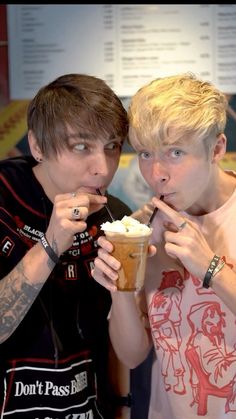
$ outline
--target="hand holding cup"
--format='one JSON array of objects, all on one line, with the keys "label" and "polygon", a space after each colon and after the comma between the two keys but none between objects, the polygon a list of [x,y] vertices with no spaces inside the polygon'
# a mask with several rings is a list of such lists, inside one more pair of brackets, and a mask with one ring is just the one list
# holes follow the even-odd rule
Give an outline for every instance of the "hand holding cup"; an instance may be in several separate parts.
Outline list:
[{"label": "hand holding cup", "polygon": [[152,232],[151,228],[130,217],[125,216],[121,221],[118,220],[112,223],[109,222],[102,224],[101,228],[104,230],[106,237],[113,245],[113,250],[110,254],[120,262],[121,266],[118,272],[118,278],[116,284],[118,291],[137,291],[143,288],[144,282],[149,240]]}]

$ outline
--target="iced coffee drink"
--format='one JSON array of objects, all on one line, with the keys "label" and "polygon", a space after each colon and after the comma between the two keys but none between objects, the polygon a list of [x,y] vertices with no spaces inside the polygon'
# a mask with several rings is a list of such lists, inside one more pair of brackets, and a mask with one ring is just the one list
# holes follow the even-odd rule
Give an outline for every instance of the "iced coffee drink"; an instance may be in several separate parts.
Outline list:
[{"label": "iced coffee drink", "polygon": [[145,275],[148,245],[152,229],[129,216],[125,216],[121,220],[117,220],[113,222],[107,222],[102,224],[100,229],[104,230],[106,236],[109,241],[112,242],[114,248],[112,254],[115,258],[121,262],[121,268],[118,273],[119,277],[117,281],[117,289],[121,291],[132,291],[139,290],[143,287]]}]

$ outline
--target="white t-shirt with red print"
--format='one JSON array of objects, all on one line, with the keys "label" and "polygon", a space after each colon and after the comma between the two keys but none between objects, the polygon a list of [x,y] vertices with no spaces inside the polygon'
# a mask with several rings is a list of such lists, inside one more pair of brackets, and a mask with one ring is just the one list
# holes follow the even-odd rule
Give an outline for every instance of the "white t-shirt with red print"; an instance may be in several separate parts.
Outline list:
[{"label": "white t-shirt with red print", "polygon": [[[154,362],[152,370],[152,386],[149,413],[148,419],[195,419],[199,416],[209,419],[236,419],[236,317],[216,295],[211,288],[207,289],[203,288],[201,280],[191,275],[178,263],[166,255],[160,245],[156,256],[150,259],[145,290],[147,300],[149,320],[157,359]],[[194,222],[198,223],[209,244],[216,254],[220,255],[232,269],[236,269],[236,190],[229,200],[221,207],[215,211],[206,215],[198,217],[190,217]]]}]

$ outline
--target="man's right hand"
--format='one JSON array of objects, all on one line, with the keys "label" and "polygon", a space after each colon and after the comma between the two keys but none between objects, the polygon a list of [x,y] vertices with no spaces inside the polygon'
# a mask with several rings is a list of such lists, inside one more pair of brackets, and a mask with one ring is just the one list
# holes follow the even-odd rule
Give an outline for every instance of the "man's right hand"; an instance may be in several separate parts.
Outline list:
[{"label": "man's right hand", "polygon": [[104,235],[98,238],[98,243],[100,247],[98,250],[98,255],[94,261],[94,268],[92,271],[92,275],[95,280],[102,285],[107,289],[112,292],[117,291],[116,282],[118,278],[118,271],[121,266],[120,262],[116,259],[110,254],[113,249],[112,243],[107,240]]},{"label": "man's right hand", "polygon": [[[118,272],[121,266],[120,262],[111,255],[113,248],[113,244],[107,240],[105,236],[101,236],[98,240],[98,243],[100,247],[98,251],[98,256],[95,258],[94,263],[95,267],[92,271],[92,275],[95,280],[102,285],[107,289],[112,292],[118,291],[117,290],[116,282],[118,278]],[[151,257],[156,254],[156,248],[154,245],[150,245],[148,249],[148,256]]]},{"label": "man's right hand", "polygon": [[[46,232],[46,237],[51,246],[53,247],[57,254],[59,256],[71,246],[73,242],[75,233],[83,232],[87,226],[86,220],[89,214],[102,208],[107,199],[106,197],[94,194],[78,193],[68,193],[56,195],[54,202],[54,205],[50,221],[48,228]],[[77,211],[78,215],[75,215]]]}]

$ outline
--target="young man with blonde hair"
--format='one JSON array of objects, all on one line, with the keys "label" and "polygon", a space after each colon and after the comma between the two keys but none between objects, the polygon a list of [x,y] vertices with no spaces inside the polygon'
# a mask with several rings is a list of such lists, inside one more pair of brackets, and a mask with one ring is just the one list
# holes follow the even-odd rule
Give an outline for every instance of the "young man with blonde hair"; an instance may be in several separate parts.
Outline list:
[{"label": "young man with blonde hair", "polygon": [[148,259],[145,288],[140,294],[116,292],[115,283],[120,265],[110,254],[113,246],[103,238],[99,239],[100,248],[93,273],[94,278],[112,292],[112,309],[110,319],[110,335],[117,354],[132,369],[145,358],[152,344],[157,355],[153,367],[149,419],[175,419],[205,416],[209,419],[234,419],[236,410],[236,248],[235,244],[236,228],[236,173],[230,170],[224,171],[219,164],[226,151],[225,130],[227,102],[224,94],[207,81],[202,81],[190,73],[156,79],[139,90],[132,99],[129,111],[129,138],[139,157],[140,171],[156,195],[153,202],[159,210],[153,222],[152,244],[157,248],[156,254]]}]

